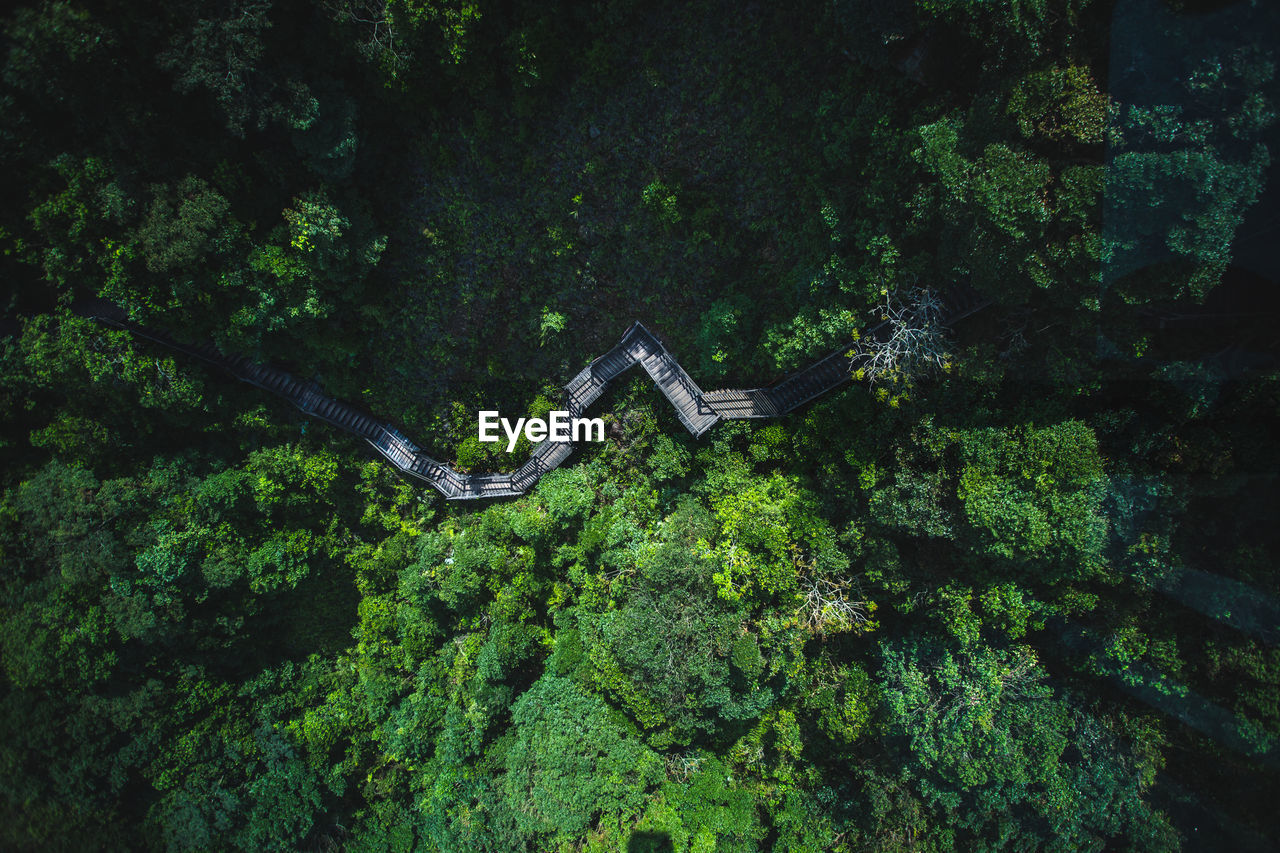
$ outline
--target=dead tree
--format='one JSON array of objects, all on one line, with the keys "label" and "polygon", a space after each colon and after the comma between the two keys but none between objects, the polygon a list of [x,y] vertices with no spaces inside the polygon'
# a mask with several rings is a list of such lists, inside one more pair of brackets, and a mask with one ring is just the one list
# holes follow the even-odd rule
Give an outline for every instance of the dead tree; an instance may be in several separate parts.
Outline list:
[{"label": "dead tree", "polygon": [[856,599],[850,583],[816,575],[804,575],[799,578],[799,593],[801,597],[800,615],[801,625],[812,633],[820,635],[850,631],[862,632],[872,627],[872,609],[866,602]]},{"label": "dead tree", "polygon": [[873,384],[909,385],[915,378],[935,371],[949,369],[951,357],[946,348],[946,328],[942,323],[944,308],[941,298],[934,290],[923,286],[913,286],[904,290],[882,291],[886,299],[878,308],[878,313],[885,326],[883,332],[858,339],[850,355],[850,366],[855,378]]},{"label": "dead tree", "polygon": [[873,616],[875,605],[862,600],[852,581],[833,578],[819,572],[816,559],[803,553],[799,547],[791,545],[792,560],[798,570],[797,583],[800,602],[798,617],[801,626],[815,635],[853,631],[861,633],[874,627]]}]

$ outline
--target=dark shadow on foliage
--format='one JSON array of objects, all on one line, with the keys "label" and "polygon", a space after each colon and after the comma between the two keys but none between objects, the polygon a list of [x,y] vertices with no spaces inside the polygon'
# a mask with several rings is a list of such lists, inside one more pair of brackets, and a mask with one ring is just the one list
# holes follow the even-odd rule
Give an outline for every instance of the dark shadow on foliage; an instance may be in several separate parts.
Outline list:
[{"label": "dark shadow on foliage", "polygon": [[639,832],[633,834],[627,844],[627,853],[674,853],[674,846],[669,834],[664,832]]}]

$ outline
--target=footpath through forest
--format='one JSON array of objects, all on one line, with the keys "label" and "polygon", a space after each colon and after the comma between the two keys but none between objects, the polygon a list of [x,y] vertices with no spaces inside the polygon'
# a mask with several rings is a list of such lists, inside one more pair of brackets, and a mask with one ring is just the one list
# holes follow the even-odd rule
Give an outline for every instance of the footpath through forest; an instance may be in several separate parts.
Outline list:
[{"label": "footpath through forest", "polygon": [[[509,474],[463,474],[426,454],[391,424],[378,420],[348,404],[325,396],[315,382],[300,380],[278,367],[259,364],[242,357],[225,355],[211,345],[193,345],[180,342],[167,333],[132,322],[118,306],[97,302],[78,308],[85,316],[194,356],[226,370],[243,381],[288,399],[306,414],[363,438],[401,472],[428,483],[450,500],[517,496],[526,493],[543,475],[561,465],[573,451],[575,443],[544,440],[536,445],[529,460]],[[765,388],[702,391],[658,338],[640,323],[635,321],[616,346],[584,367],[564,388],[564,408],[576,418],[607,391],[614,379],[636,364],[640,365],[675,409],[680,422],[697,438],[721,420],[780,417],[853,379],[848,344]],[[952,324],[990,304],[971,288],[955,286],[944,295],[944,325]],[[869,331],[875,334],[884,324]]]}]

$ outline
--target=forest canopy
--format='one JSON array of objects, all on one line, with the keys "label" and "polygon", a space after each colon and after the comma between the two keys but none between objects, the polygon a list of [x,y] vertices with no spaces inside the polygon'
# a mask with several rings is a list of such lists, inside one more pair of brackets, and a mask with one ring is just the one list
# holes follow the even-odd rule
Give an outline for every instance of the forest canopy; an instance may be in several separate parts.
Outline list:
[{"label": "forest canopy", "polygon": [[[1277,194],[1280,10],[1252,0],[842,0],[793,3],[465,0],[22,0],[3,14],[0,90],[0,424],[0,847],[13,850],[628,851],[1272,850],[1280,838],[1280,541],[1277,526]],[[592,409],[608,429],[519,498],[450,503],[348,435],[184,352],[85,316],[103,304],[178,341],[284,369],[391,424],[461,472],[511,471],[530,451],[477,441],[477,412],[546,418],[565,384],[636,320],[652,330],[703,388],[757,388],[834,350],[885,355],[843,387],[780,419],[724,421],[695,439],[639,369],[622,375]],[[915,328],[926,300],[963,288],[983,309],[946,327]]]}]

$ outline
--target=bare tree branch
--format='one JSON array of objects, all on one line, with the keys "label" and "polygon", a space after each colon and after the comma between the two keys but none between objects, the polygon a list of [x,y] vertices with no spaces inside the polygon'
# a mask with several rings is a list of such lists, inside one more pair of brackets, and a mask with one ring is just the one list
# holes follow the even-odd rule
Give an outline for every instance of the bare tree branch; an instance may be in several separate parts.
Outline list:
[{"label": "bare tree branch", "polygon": [[943,304],[937,292],[925,286],[913,286],[905,290],[885,291],[885,302],[877,308],[881,319],[888,322],[888,334],[859,339],[852,350],[850,366],[855,378],[868,381],[873,386],[879,383],[908,384],[916,378],[940,369],[949,369],[951,357],[946,346],[946,327],[942,324]]}]

